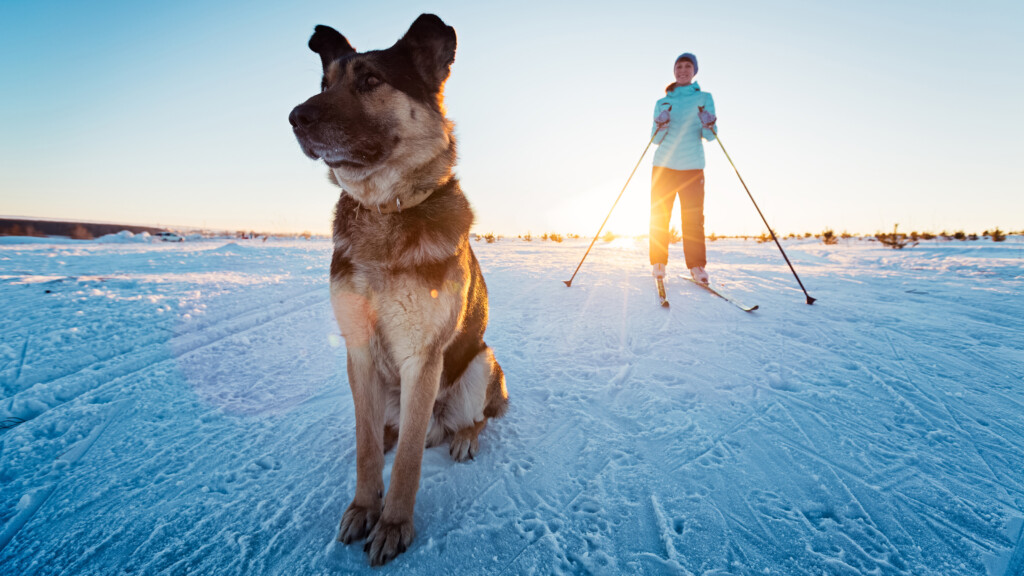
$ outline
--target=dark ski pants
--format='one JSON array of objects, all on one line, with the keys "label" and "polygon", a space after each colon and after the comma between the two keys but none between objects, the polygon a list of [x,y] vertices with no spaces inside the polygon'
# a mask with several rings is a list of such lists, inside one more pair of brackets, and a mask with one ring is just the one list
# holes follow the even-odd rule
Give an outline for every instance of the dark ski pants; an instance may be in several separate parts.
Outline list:
[{"label": "dark ski pants", "polygon": [[668,264],[669,225],[675,198],[679,196],[680,204],[682,236],[686,267],[706,266],[706,255],[703,208],[704,202],[704,177],[703,170],[675,170],[654,165],[652,176],[650,228],[650,264]]}]

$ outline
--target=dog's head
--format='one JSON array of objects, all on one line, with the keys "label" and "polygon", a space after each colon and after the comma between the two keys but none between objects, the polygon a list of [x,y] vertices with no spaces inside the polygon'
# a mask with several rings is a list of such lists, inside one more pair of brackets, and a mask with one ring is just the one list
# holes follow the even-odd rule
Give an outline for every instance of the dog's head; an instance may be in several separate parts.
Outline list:
[{"label": "dog's head", "polygon": [[331,168],[331,178],[365,204],[379,204],[393,200],[397,192],[387,190],[412,181],[417,188],[442,182],[454,164],[454,142],[451,123],[444,117],[443,88],[455,56],[456,32],[435,15],[422,14],[412,25],[404,36],[388,49],[359,53],[339,32],[327,26],[317,26],[309,42],[310,49],[319,55],[323,66],[321,92],[292,110],[289,119],[302,150],[310,158],[323,160]]}]

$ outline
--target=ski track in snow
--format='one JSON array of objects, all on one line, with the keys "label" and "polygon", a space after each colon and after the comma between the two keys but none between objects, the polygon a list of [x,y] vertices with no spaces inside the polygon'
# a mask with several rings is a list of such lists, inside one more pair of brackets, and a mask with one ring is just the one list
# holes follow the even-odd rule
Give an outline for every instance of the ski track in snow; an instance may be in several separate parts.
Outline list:
[{"label": "ski track in snow", "polygon": [[[354,428],[344,349],[328,300],[329,241],[292,241],[119,245],[85,242],[0,244],[0,424],[0,571],[4,574],[482,574],[852,574],[1021,576],[1024,572],[1024,289],[1024,240],[1012,236],[1008,242],[928,242],[900,252],[857,240],[830,247],[807,239],[783,243],[816,304],[809,307],[774,245],[728,239],[709,243],[711,281],[758,311],[748,314],[670,274],[667,285],[671,309],[659,308],[643,242],[597,243],[570,289],[563,285],[586,248],[586,241],[473,243],[492,297],[488,340],[506,373],[512,405],[506,418],[489,423],[474,462],[455,464],[443,446],[426,451],[415,517],[417,537],[410,549],[384,568],[370,570],[361,546],[334,542],[339,521],[356,488]],[[682,249],[671,246],[670,272],[682,272]]]}]

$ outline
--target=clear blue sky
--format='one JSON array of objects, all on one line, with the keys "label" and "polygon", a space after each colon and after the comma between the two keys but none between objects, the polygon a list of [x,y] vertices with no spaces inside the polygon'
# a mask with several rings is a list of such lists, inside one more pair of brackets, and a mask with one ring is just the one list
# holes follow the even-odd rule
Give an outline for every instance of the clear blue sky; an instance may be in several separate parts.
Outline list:
[{"label": "clear blue sky", "polygon": [[[360,50],[390,47],[421,11],[435,12],[456,29],[460,41],[445,99],[460,140],[459,176],[477,214],[476,230],[511,234],[552,231],[593,234],[647,143],[653,102],[662,95],[677,54],[689,50],[700,58],[699,84],[715,95],[723,141],[773,226],[781,233],[822,230],[873,232],[900,223],[901,230],[1024,230],[1024,174],[1018,160],[1024,151],[1023,2],[757,2],[519,2],[503,4],[480,2],[63,2],[4,0],[0,13],[0,214],[235,229],[327,232],[337,191],[325,181],[325,169],[300,153],[287,120],[290,109],[319,90],[319,60],[305,45],[316,23],[332,24]],[[720,234],[760,233],[763,227],[719,148],[708,143],[706,230]],[[646,232],[651,157],[647,157],[608,226],[618,233]]]}]

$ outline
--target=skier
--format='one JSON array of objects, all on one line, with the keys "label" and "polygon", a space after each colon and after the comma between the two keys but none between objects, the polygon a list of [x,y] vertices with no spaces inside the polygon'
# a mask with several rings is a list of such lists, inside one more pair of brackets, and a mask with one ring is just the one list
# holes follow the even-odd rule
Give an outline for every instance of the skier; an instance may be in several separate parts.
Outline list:
[{"label": "skier", "polygon": [[675,198],[678,194],[680,201],[682,237],[686,265],[695,281],[706,285],[710,281],[706,269],[706,255],[703,208],[704,202],[704,173],[705,160],[702,140],[715,141],[715,108],[711,93],[703,92],[693,79],[698,70],[697,57],[690,53],[684,53],[676,59],[674,66],[675,81],[666,88],[666,95],[656,103],[652,138],[660,131],[664,133],[656,142],[658,148],[654,156],[652,178],[649,255],[654,277],[660,280],[664,278],[668,259],[668,230]]}]

